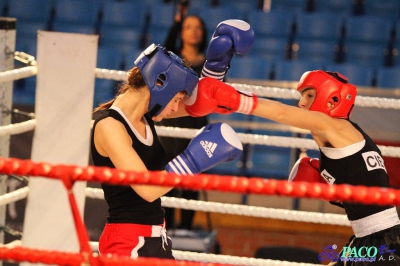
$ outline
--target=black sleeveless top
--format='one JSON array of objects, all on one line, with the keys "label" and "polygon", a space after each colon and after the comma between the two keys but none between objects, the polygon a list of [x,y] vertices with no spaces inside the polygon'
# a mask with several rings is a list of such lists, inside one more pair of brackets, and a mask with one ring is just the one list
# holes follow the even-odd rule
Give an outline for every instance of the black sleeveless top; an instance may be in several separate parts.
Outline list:
[{"label": "black sleeveless top", "polygon": [[[111,185],[103,183],[101,185],[104,192],[105,199],[107,202],[109,215],[106,220],[110,223],[132,223],[152,225],[162,224],[164,219],[164,211],[161,206],[161,200],[160,198],[152,202],[149,202],[143,199],[129,186]],[[142,160],[149,171],[164,170],[166,163],[166,153],[162,145],[159,140],[155,130],[154,123],[151,119],[144,115],[144,117],[149,125],[153,136],[153,143],[149,146],[141,142],[136,136],[125,119],[116,110],[108,109],[103,111],[95,120],[92,131],[91,140],[91,154],[93,162],[95,166],[103,166],[115,168],[109,157],[104,157],[97,152],[94,143],[94,131],[96,126],[99,121],[107,117],[111,117],[117,120],[123,124],[132,140],[132,146]]]},{"label": "black sleeveless top", "polygon": [[[354,144],[344,148],[339,149],[331,148],[320,148],[320,171],[322,176],[331,184],[341,184],[360,185],[370,187],[374,186],[379,187],[389,187],[389,180],[380,149],[377,146],[367,134],[355,123],[349,121],[363,136],[365,140],[365,145],[360,149],[360,145]],[[390,206],[366,205],[356,203],[342,202],[349,220],[354,221],[390,208]],[[329,155],[331,150],[335,156]]]}]

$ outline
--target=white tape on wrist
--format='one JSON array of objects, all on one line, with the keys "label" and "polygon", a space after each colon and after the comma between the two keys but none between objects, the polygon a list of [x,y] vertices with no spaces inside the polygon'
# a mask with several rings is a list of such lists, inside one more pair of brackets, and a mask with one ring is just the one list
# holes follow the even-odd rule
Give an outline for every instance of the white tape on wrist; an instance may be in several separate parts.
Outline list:
[{"label": "white tape on wrist", "polygon": [[208,69],[204,66],[202,70],[202,77],[209,77],[222,81],[224,79],[226,71],[220,72],[212,71]]},{"label": "white tape on wrist", "polygon": [[253,93],[243,92],[245,91],[239,91],[240,95],[240,103],[237,111],[236,112],[245,114],[249,114],[253,111],[254,105]]}]

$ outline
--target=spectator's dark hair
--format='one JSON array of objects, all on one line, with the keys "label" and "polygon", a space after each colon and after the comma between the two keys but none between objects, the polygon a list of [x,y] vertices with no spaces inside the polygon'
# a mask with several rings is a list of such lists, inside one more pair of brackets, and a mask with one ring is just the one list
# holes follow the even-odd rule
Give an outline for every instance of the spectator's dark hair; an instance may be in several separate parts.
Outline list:
[{"label": "spectator's dark hair", "polygon": [[[208,45],[207,30],[207,29],[206,25],[204,21],[200,16],[191,14],[191,15],[186,16],[183,20],[181,25],[183,25],[184,20],[189,17],[193,17],[197,18],[200,22],[202,27],[203,33],[202,39],[200,44],[199,47],[199,52],[204,53],[205,53]],[[181,39],[179,51],[182,50],[183,46],[182,40]]]}]

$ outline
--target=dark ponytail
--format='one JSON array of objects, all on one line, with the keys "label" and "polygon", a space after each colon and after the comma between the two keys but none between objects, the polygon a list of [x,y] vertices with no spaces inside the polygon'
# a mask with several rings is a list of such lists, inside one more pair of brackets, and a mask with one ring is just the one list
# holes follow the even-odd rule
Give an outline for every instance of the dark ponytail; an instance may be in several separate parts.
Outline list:
[{"label": "dark ponytail", "polygon": [[117,96],[118,96],[124,93],[130,89],[137,90],[147,85],[139,69],[135,66],[129,71],[129,75],[127,80],[128,81],[121,84],[116,94],[115,98],[107,102],[99,104],[99,106],[95,108],[93,112],[94,112],[107,109],[111,107]]}]

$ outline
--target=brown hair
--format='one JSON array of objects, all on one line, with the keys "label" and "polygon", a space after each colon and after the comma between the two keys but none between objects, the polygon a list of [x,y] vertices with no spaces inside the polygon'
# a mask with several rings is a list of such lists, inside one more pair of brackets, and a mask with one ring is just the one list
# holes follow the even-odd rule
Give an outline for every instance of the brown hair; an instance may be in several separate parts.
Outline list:
[{"label": "brown hair", "polygon": [[107,102],[99,104],[99,106],[95,108],[93,112],[110,108],[113,103],[114,102],[116,97],[124,93],[130,89],[137,90],[138,90],[143,87],[147,86],[147,85],[138,67],[134,66],[129,72],[129,75],[127,81],[121,84],[119,87],[115,97],[111,100]]}]

